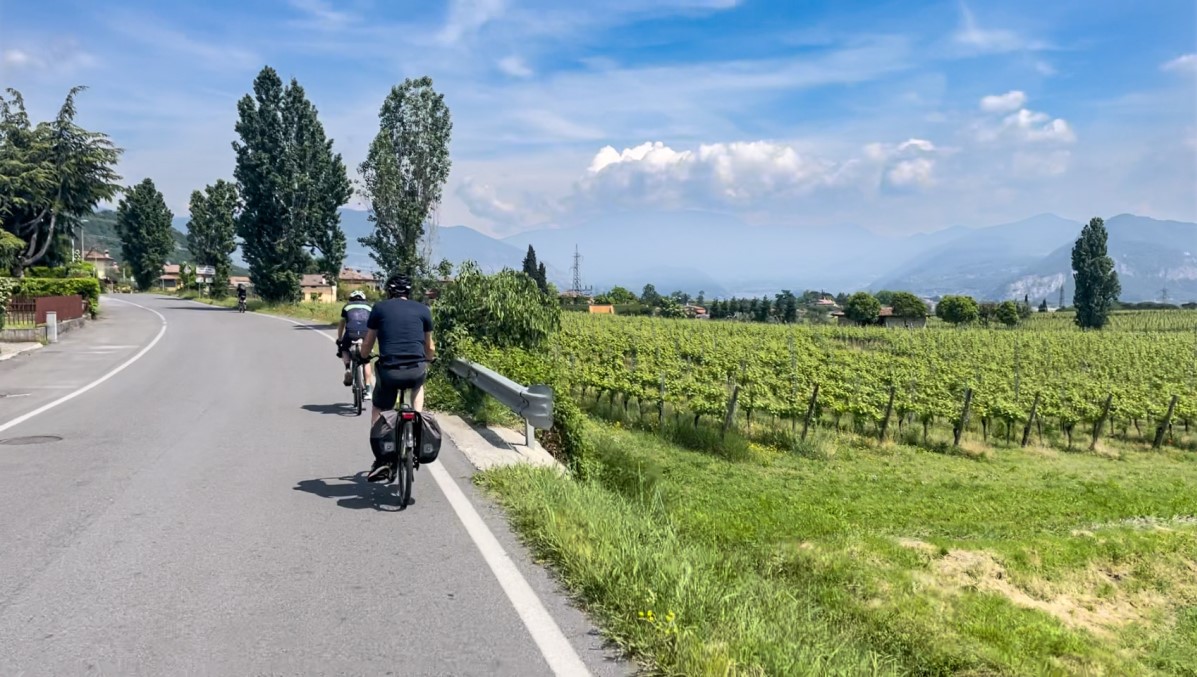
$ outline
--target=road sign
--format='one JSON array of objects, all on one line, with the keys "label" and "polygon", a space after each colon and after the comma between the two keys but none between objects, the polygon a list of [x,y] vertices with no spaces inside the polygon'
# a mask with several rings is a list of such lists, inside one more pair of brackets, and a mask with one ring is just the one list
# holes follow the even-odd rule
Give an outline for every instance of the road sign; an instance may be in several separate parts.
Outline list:
[{"label": "road sign", "polygon": [[200,265],[196,267],[196,274],[200,276],[214,276],[216,271],[214,266]]}]

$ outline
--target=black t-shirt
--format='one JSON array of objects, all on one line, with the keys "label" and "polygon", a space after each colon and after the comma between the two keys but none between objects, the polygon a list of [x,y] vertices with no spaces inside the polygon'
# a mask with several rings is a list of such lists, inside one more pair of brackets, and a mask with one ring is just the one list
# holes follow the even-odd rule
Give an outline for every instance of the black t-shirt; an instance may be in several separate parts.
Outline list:
[{"label": "black t-shirt", "polygon": [[396,298],[376,303],[371,310],[367,323],[368,328],[376,331],[380,366],[394,366],[415,364],[426,357],[424,346],[424,334],[433,330],[431,313],[428,307],[415,301]]}]

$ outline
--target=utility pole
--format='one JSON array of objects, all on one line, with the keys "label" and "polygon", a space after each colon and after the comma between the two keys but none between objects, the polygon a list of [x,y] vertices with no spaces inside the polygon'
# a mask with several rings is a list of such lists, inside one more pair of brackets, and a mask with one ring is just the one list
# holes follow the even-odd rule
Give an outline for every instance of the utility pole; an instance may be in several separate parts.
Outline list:
[{"label": "utility pole", "polygon": [[1064,306],[1065,291],[1064,284],[1062,284],[1059,291],[1059,296],[1058,309],[1062,309]]},{"label": "utility pole", "polygon": [[1168,291],[1166,287],[1161,289],[1161,293],[1160,300],[1162,304],[1166,304],[1168,301]]}]

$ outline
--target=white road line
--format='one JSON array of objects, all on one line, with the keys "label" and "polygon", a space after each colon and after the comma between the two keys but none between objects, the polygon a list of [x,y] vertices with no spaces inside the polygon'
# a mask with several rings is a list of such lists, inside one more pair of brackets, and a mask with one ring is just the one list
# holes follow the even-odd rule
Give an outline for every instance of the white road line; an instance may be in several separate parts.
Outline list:
[{"label": "white road line", "polygon": [[167,320],[163,315],[152,309],[128,301],[106,298],[105,300],[134,306],[150,312],[159,317],[162,323],[160,330],[153,340],[134,356],[98,379],[60,398],[5,423],[0,425],[0,432],[7,430],[78,396],[101,384],[122,371],[137,361],[158,343],[167,330]]},{"label": "white road line", "polygon": [[[571,644],[510,557],[457,484],[438,463],[428,465],[434,479],[485,560],[553,672],[560,677],[587,676],[591,674]],[[288,318],[256,313],[309,329],[335,342],[335,337],[312,326]]]}]

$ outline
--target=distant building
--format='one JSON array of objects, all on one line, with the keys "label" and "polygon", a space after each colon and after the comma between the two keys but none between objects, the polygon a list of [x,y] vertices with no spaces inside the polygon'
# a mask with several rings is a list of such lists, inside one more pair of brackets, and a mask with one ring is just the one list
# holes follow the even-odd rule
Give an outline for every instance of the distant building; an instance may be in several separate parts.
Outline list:
[{"label": "distant building", "polygon": [[346,290],[361,289],[371,289],[376,291],[381,288],[379,281],[373,274],[356,269],[348,268],[343,268],[338,275],[338,285]]},{"label": "distant building", "polygon": [[106,249],[102,252],[93,248],[84,255],[84,261],[93,265],[96,271],[97,277],[102,281],[113,280],[119,276],[119,266],[114,258],[110,256],[110,250]]},{"label": "distant building", "polygon": [[588,311],[592,314],[615,314],[614,306],[609,304],[591,304]]},{"label": "distant building", "polygon": [[302,300],[307,301],[325,303],[336,303],[336,291],[334,286],[328,282],[326,278],[320,274],[304,274],[301,279],[301,290]]},{"label": "distant building", "polygon": [[228,280],[228,288],[230,292],[234,292],[239,284],[244,284],[248,291],[252,292],[253,286],[251,279],[247,276],[230,276]]},{"label": "distant building", "polygon": [[161,290],[175,290],[179,288],[181,284],[180,264],[168,264],[163,265],[163,271],[159,278],[159,282]]}]

